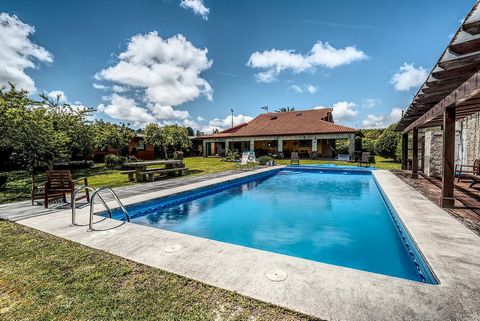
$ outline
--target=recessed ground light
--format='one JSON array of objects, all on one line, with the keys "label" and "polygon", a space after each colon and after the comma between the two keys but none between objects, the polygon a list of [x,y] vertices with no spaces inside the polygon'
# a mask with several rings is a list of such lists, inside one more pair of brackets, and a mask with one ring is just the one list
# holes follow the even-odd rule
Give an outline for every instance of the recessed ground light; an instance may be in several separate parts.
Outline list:
[{"label": "recessed ground light", "polygon": [[272,269],[265,272],[265,277],[271,281],[275,282],[279,282],[283,281],[287,279],[288,275],[287,273],[279,269]]},{"label": "recessed ground light", "polygon": [[179,251],[182,247],[180,244],[175,244],[173,245],[167,246],[165,249],[164,247],[164,251],[168,253],[171,253]]}]

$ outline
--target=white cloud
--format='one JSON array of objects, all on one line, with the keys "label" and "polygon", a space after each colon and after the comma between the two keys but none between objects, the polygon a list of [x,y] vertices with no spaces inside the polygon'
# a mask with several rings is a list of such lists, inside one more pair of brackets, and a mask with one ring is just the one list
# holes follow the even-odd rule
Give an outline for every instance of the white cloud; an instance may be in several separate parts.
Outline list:
[{"label": "white cloud", "polygon": [[197,121],[201,121],[200,122],[205,120],[206,119],[201,116],[198,116],[197,119]]},{"label": "white cloud", "polygon": [[[176,107],[186,102],[194,100],[203,95],[211,101],[213,90],[207,81],[199,76],[202,72],[210,68],[213,63],[207,58],[208,49],[198,49],[183,36],[179,35],[163,40],[156,31],[143,35],[139,34],[131,38],[126,50],[118,55],[119,61],[114,65],[102,70],[95,75],[95,79],[113,82],[109,85],[94,84],[95,88],[107,90],[114,93],[106,98],[112,107],[103,109],[115,115],[116,119],[142,122],[148,119],[152,121],[175,119],[190,119],[189,111],[177,110]],[[118,97],[130,100],[128,104],[124,103],[119,107],[113,103],[114,96],[119,103]],[[134,97],[136,99],[119,97],[117,93],[124,93],[123,96]],[[144,102],[145,106],[139,107],[135,100]],[[136,112],[125,112],[128,107],[132,108]],[[127,118],[122,119],[120,115]]]},{"label": "white cloud", "polygon": [[369,114],[362,122],[362,127],[365,128],[384,128],[391,124],[399,121],[402,115],[402,109],[400,108],[392,108],[392,109],[389,114],[385,115],[375,115]]},{"label": "white cloud", "polygon": [[16,16],[1,12],[0,17],[0,87],[7,86],[9,82],[15,84],[17,88],[26,90],[31,93],[36,92],[35,84],[32,78],[25,73],[25,69],[36,67],[33,61],[46,62],[53,62],[53,55],[44,48],[33,43],[29,38],[35,31],[34,27],[24,23]]},{"label": "white cloud", "polygon": [[[212,131],[216,129],[220,131],[231,127],[232,123],[232,116],[230,115],[229,115],[222,119],[220,118],[215,118],[209,121],[208,125],[207,125],[202,128],[202,132],[209,133],[214,132]],[[233,127],[250,121],[254,118],[249,116],[241,114],[240,114],[233,116]]]},{"label": "white cloud", "polygon": [[213,90],[207,81],[199,76],[202,72],[210,68],[212,63],[207,57],[208,49],[198,49],[181,34],[167,39],[162,39],[156,31],[143,35],[137,35],[132,37],[127,49],[118,56],[120,60],[116,65],[102,70],[95,75],[96,79],[104,79],[135,88],[141,88],[145,90],[145,97],[148,101],[162,105],[176,106],[195,99],[202,95],[211,101]]},{"label": "white cloud", "polygon": [[413,64],[404,63],[399,69],[393,76],[389,82],[394,86],[395,90],[400,91],[407,91],[418,86],[422,85],[427,78],[428,77],[428,73],[425,68],[421,67],[416,68]]},{"label": "white cloud", "polygon": [[47,96],[55,101],[56,101],[58,98],[59,102],[63,102],[67,103],[68,101],[68,99],[64,92],[60,90],[55,90],[48,93]]},{"label": "white cloud", "polygon": [[174,109],[170,106],[164,106],[156,104],[157,105],[152,105],[148,106],[148,108],[153,114],[156,118],[161,120],[172,119],[185,119],[190,118],[189,112],[188,111],[176,110]]},{"label": "white cloud", "polygon": [[335,68],[335,67],[352,63],[352,62],[362,60],[367,58],[366,54],[352,46],[339,49],[334,48],[327,41],[325,43],[318,41],[307,54],[303,54],[297,53],[293,50],[281,50],[273,49],[261,52],[254,52],[250,57],[246,66],[266,70],[256,74],[255,77],[258,82],[273,82],[282,71],[290,71],[294,73],[299,73],[307,71],[313,71],[317,67]]},{"label": "white cloud", "polygon": [[288,90],[286,91],[292,91],[297,93],[301,93],[303,92],[303,88],[298,85],[292,85],[286,89]]},{"label": "white cloud", "polygon": [[367,98],[362,100],[362,107],[365,108],[373,108],[377,106],[381,103],[381,100],[376,98]]},{"label": "white cloud", "polygon": [[203,0],[181,0],[180,5],[182,7],[186,9],[191,9],[196,14],[202,16],[203,20],[208,20],[209,8],[208,8],[204,5]]},{"label": "white cloud", "polygon": [[95,83],[93,83],[93,87],[96,89],[102,90],[106,90],[109,88],[106,86],[101,84]]},{"label": "white cloud", "polygon": [[135,123],[135,124],[155,122],[156,118],[147,112],[146,108],[138,107],[136,104],[135,100],[133,99],[123,97],[116,94],[113,94],[111,97],[110,104],[107,105],[101,104],[98,106],[98,110],[115,119],[125,121],[131,121]]},{"label": "white cloud", "polygon": [[307,91],[311,94],[314,94],[316,91],[317,93],[318,87],[314,86],[310,84],[306,86]]},{"label": "white cloud", "polygon": [[335,122],[346,122],[353,121],[357,115],[358,113],[357,108],[356,110],[357,105],[355,103],[351,102],[344,101],[340,101],[336,103],[334,103],[331,107],[319,106],[313,108],[316,109],[327,108],[331,108],[333,109],[332,114]]},{"label": "white cloud", "polygon": [[310,84],[305,84],[301,85],[293,84],[287,88],[287,91],[292,91],[296,93],[300,93],[307,92],[311,94],[314,94],[318,89],[317,87]]}]

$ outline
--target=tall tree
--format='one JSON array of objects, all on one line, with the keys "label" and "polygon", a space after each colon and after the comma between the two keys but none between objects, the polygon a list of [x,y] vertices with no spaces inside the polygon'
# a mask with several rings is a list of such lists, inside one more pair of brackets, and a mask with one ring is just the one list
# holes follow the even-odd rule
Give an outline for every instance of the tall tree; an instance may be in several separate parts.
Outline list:
[{"label": "tall tree", "polygon": [[380,136],[377,141],[375,145],[375,152],[379,155],[386,158],[390,158],[398,161],[399,160],[397,151],[397,147],[400,143],[401,137],[400,133],[394,131],[397,124],[395,123],[387,127]]},{"label": "tall tree", "polygon": [[59,157],[63,157],[64,147],[68,140],[66,135],[62,132],[56,131],[52,121],[52,116],[48,109],[42,104],[29,98],[27,92],[23,90],[17,90],[14,85],[10,85],[10,89],[0,89],[0,147],[5,150],[6,149],[10,150],[17,161],[21,161],[25,168],[32,169],[38,165],[47,165],[51,167],[53,160]]},{"label": "tall tree", "polygon": [[187,129],[183,127],[176,125],[169,125],[162,127],[154,123],[150,123],[145,128],[145,141],[157,147],[162,148],[166,159],[168,159],[168,150],[172,149],[176,151],[180,149],[185,149],[190,147],[192,143],[189,137]]},{"label": "tall tree", "polygon": [[117,124],[106,122],[102,120],[99,120],[94,123],[95,141],[96,147],[100,149],[105,149],[109,147],[113,148],[116,152],[118,156],[119,155],[128,148],[128,144],[134,136],[134,131],[125,124]]}]

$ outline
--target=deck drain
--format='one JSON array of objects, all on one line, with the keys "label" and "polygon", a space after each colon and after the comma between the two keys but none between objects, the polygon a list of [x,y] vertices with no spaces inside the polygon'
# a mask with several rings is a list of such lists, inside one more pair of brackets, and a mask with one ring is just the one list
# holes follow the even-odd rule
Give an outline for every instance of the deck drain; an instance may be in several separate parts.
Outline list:
[{"label": "deck drain", "polygon": [[275,282],[279,282],[283,281],[287,279],[288,275],[287,273],[281,270],[277,269],[273,269],[265,272],[265,277],[271,281]]},{"label": "deck drain", "polygon": [[179,244],[175,244],[173,245],[167,246],[164,250],[165,252],[170,253],[176,252],[180,250],[183,247]]}]

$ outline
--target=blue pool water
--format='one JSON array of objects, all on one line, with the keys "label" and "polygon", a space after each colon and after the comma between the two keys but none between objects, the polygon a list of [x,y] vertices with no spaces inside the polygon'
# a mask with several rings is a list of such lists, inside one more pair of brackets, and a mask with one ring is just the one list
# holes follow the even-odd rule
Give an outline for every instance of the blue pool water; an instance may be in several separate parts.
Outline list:
[{"label": "blue pool water", "polygon": [[[346,267],[430,283],[435,281],[396,215],[390,211],[370,171],[318,170],[295,168],[289,168],[200,190],[161,199],[152,200],[127,207],[131,217],[131,222],[210,239]],[[114,218],[122,219],[122,213],[115,210]]]}]

